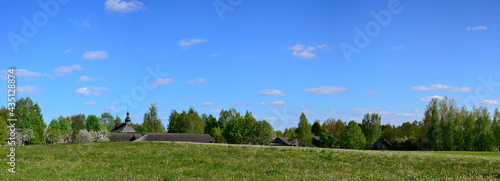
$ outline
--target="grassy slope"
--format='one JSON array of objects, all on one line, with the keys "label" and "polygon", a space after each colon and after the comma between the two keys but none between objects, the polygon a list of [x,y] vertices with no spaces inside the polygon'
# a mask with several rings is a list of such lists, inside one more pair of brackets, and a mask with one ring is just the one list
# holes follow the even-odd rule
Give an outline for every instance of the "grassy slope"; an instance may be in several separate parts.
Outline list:
[{"label": "grassy slope", "polygon": [[500,152],[489,152],[479,155],[475,152],[431,152],[362,151],[354,150],[338,150],[315,148],[270,147],[183,143],[151,143],[137,142],[129,143],[112,142],[106,143],[65,144],[38,146],[25,146],[17,148],[17,174],[6,173],[8,147],[0,145],[0,179],[19,180],[47,179],[52,180],[74,179],[97,180],[160,180],[165,178],[179,180],[192,180],[200,178],[211,180],[241,180],[245,178],[252,180],[260,179],[269,180],[312,179],[324,179],[328,180],[347,179],[351,180],[356,179],[368,180],[379,179],[399,180],[420,179],[500,179]]}]

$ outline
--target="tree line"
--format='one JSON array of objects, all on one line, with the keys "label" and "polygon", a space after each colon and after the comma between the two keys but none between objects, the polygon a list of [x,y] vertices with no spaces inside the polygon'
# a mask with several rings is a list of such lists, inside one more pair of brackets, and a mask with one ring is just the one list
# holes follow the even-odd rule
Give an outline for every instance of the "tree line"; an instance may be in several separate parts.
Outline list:
[{"label": "tree line", "polygon": [[[300,146],[312,146],[312,136],[320,136],[317,146],[329,148],[371,149],[374,142],[381,138],[385,139],[392,145],[391,149],[398,150],[461,150],[476,151],[497,150],[500,146],[500,112],[496,108],[492,117],[486,107],[473,108],[469,111],[465,106],[460,108],[453,99],[446,97],[442,100],[432,99],[427,106],[422,120],[404,123],[398,126],[387,124],[381,125],[381,116],[374,113],[365,115],[360,124],[354,121],[344,122],[340,119],[328,118],[322,125],[318,119],[311,125],[303,112],[300,116],[298,126],[277,131],[265,120],[258,120],[247,110],[243,116],[233,108],[226,110],[221,110],[218,119],[211,114],[199,114],[193,107],[186,111],[178,112],[174,109],[170,112],[168,125],[165,127],[158,115],[157,105],[153,103],[144,115],[142,123],[133,125],[137,132],[163,132],[176,133],[209,134],[219,143],[242,144],[267,144],[278,136],[288,137],[291,141],[298,139]],[[118,115],[114,116],[108,112],[104,112],[100,116],[80,114],[53,119],[48,126],[44,122],[40,106],[28,97],[19,99],[16,103],[15,115],[13,119],[17,119],[16,128],[21,128],[22,132],[16,140],[26,144],[41,144],[46,143],[104,141],[108,140],[109,132],[119,123],[123,122]],[[0,110],[0,138],[7,139],[6,120],[8,116],[8,110],[4,106]]]}]

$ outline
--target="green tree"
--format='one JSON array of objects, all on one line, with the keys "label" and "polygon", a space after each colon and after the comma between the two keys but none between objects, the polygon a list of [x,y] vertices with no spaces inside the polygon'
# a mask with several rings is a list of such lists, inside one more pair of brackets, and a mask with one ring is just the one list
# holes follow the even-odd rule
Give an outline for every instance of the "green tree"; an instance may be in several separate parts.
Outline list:
[{"label": "green tree", "polygon": [[161,121],[161,120],[158,116],[157,112],[158,112],[157,106],[156,104],[152,104],[147,113],[145,113],[143,121],[143,125],[148,131],[149,132],[165,132],[165,128]]},{"label": "green tree", "polygon": [[86,128],[89,131],[93,130],[94,131],[99,131],[101,128],[101,126],[99,118],[95,115],[89,114],[85,122]]},{"label": "green tree", "polygon": [[38,103],[34,103],[31,98],[27,97],[26,98],[22,98],[17,100],[15,104],[14,115],[15,115],[13,119],[17,119],[16,124],[16,128],[20,128],[24,129],[29,128],[34,130],[39,127],[44,127],[45,129],[46,125],[43,119],[43,114],[41,114],[41,109]]},{"label": "green tree", "polygon": [[59,131],[58,131],[54,129],[49,127],[47,130],[46,134],[46,138],[45,139],[47,143],[56,143],[60,140],[58,140],[59,135]]},{"label": "green tree", "polygon": [[327,128],[322,128],[320,133],[320,137],[319,144],[320,147],[329,148],[333,147],[333,138],[331,134],[330,133]]},{"label": "green tree", "polygon": [[[475,116],[472,112],[468,112],[465,118],[464,127],[464,146],[465,150],[471,151],[469,150],[474,150],[475,130]],[[475,107],[472,109],[475,110]]]},{"label": "green tree", "polygon": [[204,132],[204,127],[203,122],[201,119],[201,118],[197,112],[198,111],[195,111],[193,107],[191,107],[188,112],[187,115],[187,128],[186,133],[197,134],[203,134]]},{"label": "green tree", "polygon": [[314,136],[319,136],[321,131],[321,125],[319,120],[317,118],[317,121],[316,119],[314,123],[313,123],[311,131]]},{"label": "green tree", "polygon": [[258,123],[256,119],[253,116],[251,112],[246,111],[246,113],[243,119],[242,127],[243,141],[244,144],[258,144],[259,141],[257,140],[259,139],[257,133],[258,135]]},{"label": "green tree", "polygon": [[275,131],[276,138],[277,137],[282,137],[283,136],[283,132],[280,130],[279,130]]},{"label": "green tree", "polygon": [[475,133],[476,133],[475,147],[480,151],[488,151],[493,150],[494,146],[494,137],[491,128],[492,123],[491,120],[488,110],[486,107],[480,107],[477,111],[476,115],[478,115],[475,127],[476,129]]},{"label": "green tree", "polygon": [[380,125],[381,121],[381,117],[377,114],[373,113],[372,115],[368,114],[364,115],[364,117],[362,121],[362,128],[364,135],[366,139],[366,146],[368,147],[375,143],[380,137],[381,135],[381,127]]},{"label": "green tree", "polygon": [[358,124],[354,121],[350,121],[347,127],[347,129],[345,133],[345,139],[344,147],[350,149],[361,149],[365,148],[366,140],[362,131]]},{"label": "green tree", "polygon": [[[42,144],[45,143],[45,129],[42,127],[38,127],[35,131],[35,135],[37,139],[38,143]],[[38,144],[36,143],[35,143],[33,144]]]},{"label": "green tree", "polygon": [[210,114],[208,117],[206,114],[203,114],[202,117],[202,119],[204,123],[205,127],[204,126],[205,133],[209,134],[210,135],[214,138],[219,135],[215,135],[214,133],[214,129],[216,128],[220,129],[217,131],[220,131],[220,136],[222,133],[222,132],[218,124],[218,123],[217,119]]},{"label": "green tree", "polygon": [[297,127],[293,127],[291,128],[286,128],[283,134],[283,137],[293,138],[297,138]]},{"label": "green tree", "polygon": [[132,125],[136,131],[136,132],[141,133],[146,133],[147,131],[147,129],[141,124],[136,124],[132,123]]},{"label": "green tree", "polygon": [[237,109],[231,108],[228,110],[226,110],[222,109],[219,115],[219,127],[225,130],[225,126],[227,125],[230,120],[235,119],[241,118],[241,117],[240,113],[235,110]]},{"label": "green tree", "polygon": [[63,141],[68,142],[69,142],[71,137],[70,133],[72,132],[72,122],[70,117],[64,117],[60,116],[58,119],[59,127],[60,132],[59,133],[62,137]]},{"label": "green tree", "polygon": [[437,98],[433,98],[427,107],[427,109],[430,114],[430,124],[428,132],[428,140],[432,150],[439,150],[441,142],[440,126],[440,121],[438,113],[437,104],[438,100]]},{"label": "green tree", "polygon": [[84,119],[80,116],[82,115],[73,115],[71,118],[71,126],[72,130],[71,139],[74,140],[75,140],[78,135],[80,131],[81,130],[85,129]]},{"label": "green tree", "polygon": [[117,115],[115,117],[115,123],[122,123],[122,122],[121,118]]},{"label": "green tree", "polygon": [[495,136],[495,140],[496,148],[498,149],[500,146],[500,111],[496,107],[494,114],[494,119],[492,127],[492,131]]},{"label": "green tree", "polygon": [[333,142],[334,147],[343,148],[344,146],[344,138],[343,138],[347,128],[346,127],[345,123],[338,119],[335,124],[335,131],[334,129],[332,144]]},{"label": "green tree", "polygon": [[240,118],[234,118],[230,119],[225,128],[222,134],[223,134],[224,137],[227,143],[234,144],[242,144],[243,142],[244,133],[243,126],[244,122],[244,118],[238,117]]},{"label": "green tree", "polygon": [[300,116],[300,119],[297,130],[297,137],[299,141],[299,145],[302,146],[311,146],[312,144],[312,135],[311,130],[312,126],[309,124],[307,119],[304,113],[303,112]]},{"label": "green tree", "polygon": [[5,143],[4,140],[8,138],[8,135],[7,122],[6,118],[3,117],[3,115],[0,115],[0,144],[4,144]]},{"label": "green tree", "polygon": [[100,117],[101,124],[109,133],[114,128],[117,123],[116,119],[108,112],[103,112]]},{"label": "green tree", "polygon": [[51,128],[56,131],[60,131],[60,125],[58,120],[56,119],[52,119],[52,120],[49,125],[48,128]]},{"label": "green tree", "polygon": [[270,123],[265,120],[261,121],[258,121],[256,125],[256,134],[255,132],[256,137],[255,144],[265,145],[269,144],[275,136],[274,130]]}]

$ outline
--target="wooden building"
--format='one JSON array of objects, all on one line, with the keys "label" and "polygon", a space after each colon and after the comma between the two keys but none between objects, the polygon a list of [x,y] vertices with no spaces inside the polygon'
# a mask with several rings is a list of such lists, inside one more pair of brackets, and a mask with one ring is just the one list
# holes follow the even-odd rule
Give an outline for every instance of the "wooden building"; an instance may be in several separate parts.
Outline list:
[{"label": "wooden building", "polygon": [[282,137],[278,137],[269,143],[270,146],[299,146],[299,144],[298,139],[294,138]]},{"label": "wooden building", "polygon": [[391,146],[391,144],[386,140],[382,138],[378,140],[373,144],[373,149],[376,150],[389,150]]}]

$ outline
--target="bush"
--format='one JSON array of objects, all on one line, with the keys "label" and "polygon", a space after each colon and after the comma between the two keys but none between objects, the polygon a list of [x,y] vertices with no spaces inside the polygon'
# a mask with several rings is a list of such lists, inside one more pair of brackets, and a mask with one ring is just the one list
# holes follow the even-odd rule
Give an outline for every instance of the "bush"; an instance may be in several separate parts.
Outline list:
[{"label": "bush", "polygon": [[34,144],[41,144],[45,143],[45,129],[43,127],[39,127],[35,130],[36,132],[36,136],[38,141],[39,142]]},{"label": "bush", "polygon": [[25,144],[23,143],[29,144],[38,143],[38,141],[32,129],[27,128],[27,129],[22,130],[20,134],[20,140],[19,144]]},{"label": "bush", "polygon": [[81,131],[80,129],[74,140],[74,142],[80,143],[93,142],[92,135],[92,134],[85,129],[82,129]]},{"label": "bush", "polygon": [[50,128],[48,128],[46,133],[45,135],[45,139],[47,143],[57,143],[59,139],[59,132],[57,130]]}]

